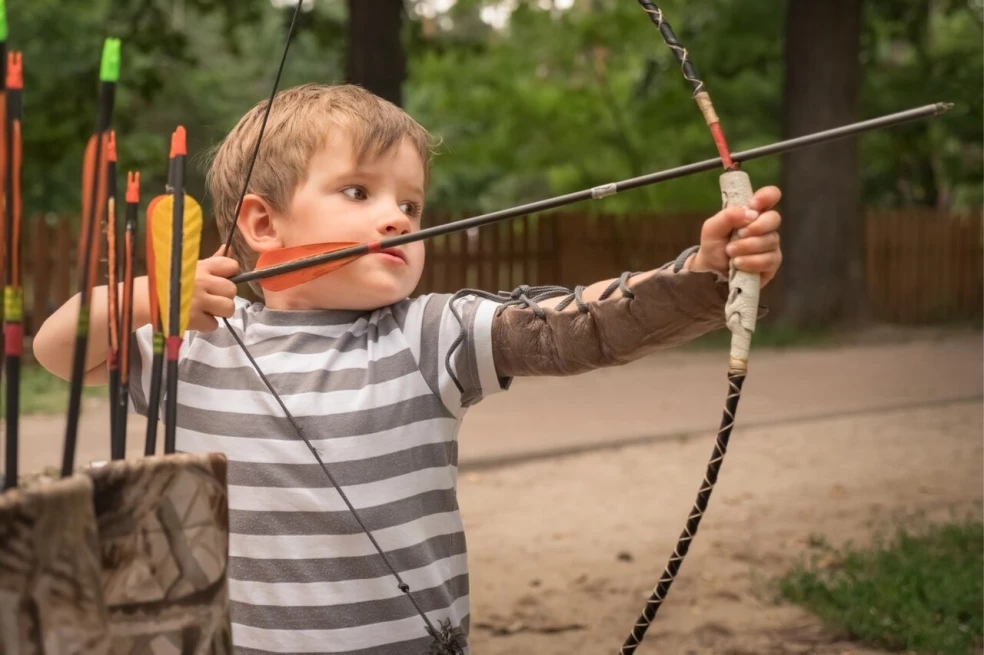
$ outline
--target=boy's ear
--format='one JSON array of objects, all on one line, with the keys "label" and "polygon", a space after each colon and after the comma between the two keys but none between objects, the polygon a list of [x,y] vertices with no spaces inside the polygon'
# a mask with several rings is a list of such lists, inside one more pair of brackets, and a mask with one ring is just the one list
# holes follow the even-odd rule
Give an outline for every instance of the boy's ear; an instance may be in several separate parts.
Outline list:
[{"label": "boy's ear", "polygon": [[237,225],[248,245],[254,252],[261,253],[283,247],[283,242],[277,231],[279,221],[275,220],[277,216],[275,212],[261,197],[254,194],[247,194],[243,200]]}]

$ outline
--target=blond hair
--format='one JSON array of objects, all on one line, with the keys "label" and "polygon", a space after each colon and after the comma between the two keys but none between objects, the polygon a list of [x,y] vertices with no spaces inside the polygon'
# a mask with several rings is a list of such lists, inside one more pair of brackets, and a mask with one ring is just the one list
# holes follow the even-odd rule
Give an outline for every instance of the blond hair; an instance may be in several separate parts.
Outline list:
[{"label": "blond hair", "polygon": [[[408,138],[419,154],[425,170],[425,185],[429,180],[431,137],[425,129],[397,106],[355,85],[307,84],[280,91],[275,97],[267,122],[247,192],[260,196],[277,211],[285,213],[294,192],[306,179],[311,158],[324,144],[330,129],[341,128],[350,139],[357,161],[378,156]],[[206,179],[213,204],[219,234],[224,244],[230,230],[235,230],[235,212],[268,103],[263,100],[247,112],[216,149]],[[252,270],[258,255],[251,250],[240,232],[236,231],[233,237],[230,256],[238,261],[243,270]],[[262,291],[257,282],[251,282],[251,288],[262,298]]]}]

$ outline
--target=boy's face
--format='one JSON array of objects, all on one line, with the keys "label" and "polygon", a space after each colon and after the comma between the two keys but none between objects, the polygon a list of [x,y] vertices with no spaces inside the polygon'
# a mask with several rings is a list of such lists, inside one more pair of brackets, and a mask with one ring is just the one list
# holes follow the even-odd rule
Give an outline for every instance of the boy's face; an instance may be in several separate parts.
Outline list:
[{"label": "boy's face", "polygon": [[[276,232],[284,247],[329,242],[371,242],[419,231],[424,199],[424,166],[418,153],[407,139],[376,158],[357,163],[349,138],[340,130],[334,130],[323,147],[312,157],[307,178],[295,192],[286,216],[273,216]],[[374,309],[395,303],[409,296],[419,281],[425,259],[423,242],[414,242],[383,253],[366,255],[308,283],[277,293],[265,292],[267,305],[291,309]]]}]

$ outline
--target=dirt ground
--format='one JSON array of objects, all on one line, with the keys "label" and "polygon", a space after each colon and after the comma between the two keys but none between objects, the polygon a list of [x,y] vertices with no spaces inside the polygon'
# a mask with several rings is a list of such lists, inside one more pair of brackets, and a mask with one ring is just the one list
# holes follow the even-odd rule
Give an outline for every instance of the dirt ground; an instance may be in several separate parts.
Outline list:
[{"label": "dirt ground", "polygon": [[[911,520],[946,519],[952,510],[981,516],[984,479],[981,337],[977,332],[899,343],[881,343],[767,354],[752,370],[765,378],[755,391],[750,374],[745,400],[755,408],[754,393],[797,395],[795,389],[811,386],[808,363],[825,361],[811,391],[826,398],[827,413],[774,407],[775,421],[753,410],[751,422],[761,427],[744,427],[742,408],[708,513],[664,605],[638,653],[721,654],[736,655],[802,653],[830,655],[879,653],[842,640],[803,610],[778,602],[770,582],[806,551],[810,535],[822,535],[834,545],[869,540],[873,529]],[[685,437],[655,438],[649,442],[492,469],[462,472],[461,503],[471,548],[474,652],[480,655],[515,653],[616,653],[656,583],[691,508],[713,444],[712,429]],[[768,373],[788,366],[800,372],[780,386]],[[654,410],[664,398],[633,407],[633,411]],[[837,381],[822,372],[839,369],[849,373]],[[862,390],[868,375],[879,385]],[[689,358],[700,367],[703,354]],[[674,377],[686,386],[682,370]],[[878,371],[866,367],[878,360]]]},{"label": "dirt ground", "polygon": [[[638,654],[656,653],[749,655],[778,653],[877,654],[841,640],[800,609],[776,601],[769,582],[806,551],[809,537],[818,533],[834,544],[870,538],[873,528],[918,515],[941,520],[955,510],[981,515],[984,490],[984,350],[980,331],[887,331],[870,332],[836,346],[782,350],[755,349],[728,454],[707,515],[679,576]],[[510,391],[481,402],[466,419],[461,436],[460,502],[467,529],[472,576],[473,652],[479,655],[514,653],[616,653],[655,585],[687,517],[710,454],[726,391],[726,353],[674,350],[625,367],[562,380],[517,380]],[[29,470],[60,461],[63,417],[29,417],[22,426],[22,469]],[[106,457],[108,446],[104,406],[93,402],[85,410],[79,462]],[[131,417],[128,455],[139,456],[143,422]]]}]

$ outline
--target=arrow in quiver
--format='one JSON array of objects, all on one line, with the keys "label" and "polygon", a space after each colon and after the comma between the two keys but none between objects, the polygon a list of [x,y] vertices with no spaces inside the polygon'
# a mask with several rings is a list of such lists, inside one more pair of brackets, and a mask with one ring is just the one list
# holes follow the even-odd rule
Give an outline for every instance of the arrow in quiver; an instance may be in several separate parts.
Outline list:
[{"label": "arrow in quiver", "polygon": [[8,57],[6,87],[6,109],[4,121],[4,156],[7,161],[3,167],[4,207],[3,230],[4,234],[5,276],[3,311],[3,347],[6,382],[5,406],[6,430],[4,489],[15,486],[18,478],[20,387],[20,370],[23,339],[22,313],[23,307],[23,290],[21,284],[21,264],[20,257],[21,235],[22,92],[23,84],[21,52],[9,52]]},{"label": "arrow in quiver", "polygon": [[140,189],[140,174],[134,170],[127,173],[127,185],[125,199],[126,206],[125,217],[122,272],[123,276],[123,291],[121,300],[119,365],[120,377],[119,389],[114,410],[116,418],[116,428],[122,436],[124,452],[125,448],[128,417],[131,360],[131,345],[132,331],[134,260],[137,235],[137,218],[139,209]]},{"label": "arrow in quiver", "polygon": [[183,337],[188,328],[192,296],[200,246],[203,215],[199,203],[184,191],[184,169],[187,150],[185,129],[180,126],[173,132],[170,157],[173,174],[173,191],[155,203],[149,228],[153,244],[156,292],[163,332],[166,336],[165,346],[166,354],[165,437],[164,454],[175,453],[177,409],[178,358]]},{"label": "arrow in quiver", "polygon": [[125,453],[125,437],[119,433],[118,414],[115,410],[120,384],[120,331],[120,315],[118,285],[118,260],[116,206],[117,186],[116,182],[117,168],[117,157],[115,131],[110,130],[105,154],[107,165],[107,179],[106,216],[103,225],[106,249],[105,255],[108,320],[107,366],[109,375],[110,437],[111,459],[124,459]]},{"label": "arrow in quiver", "polygon": [[107,195],[107,167],[104,155],[112,123],[116,86],[119,77],[121,44],[118,39],[105,39],[100,68],[100,93],[98,117],[95,130],[87,145],[83,158],[82,215],[78,259],[79,308],[69,390],[69,402],[61,470],[62,477],[69,477],[73,473],[81,406],[81,398],[89,333],[91,294],[95,283],[98,246]]}]

